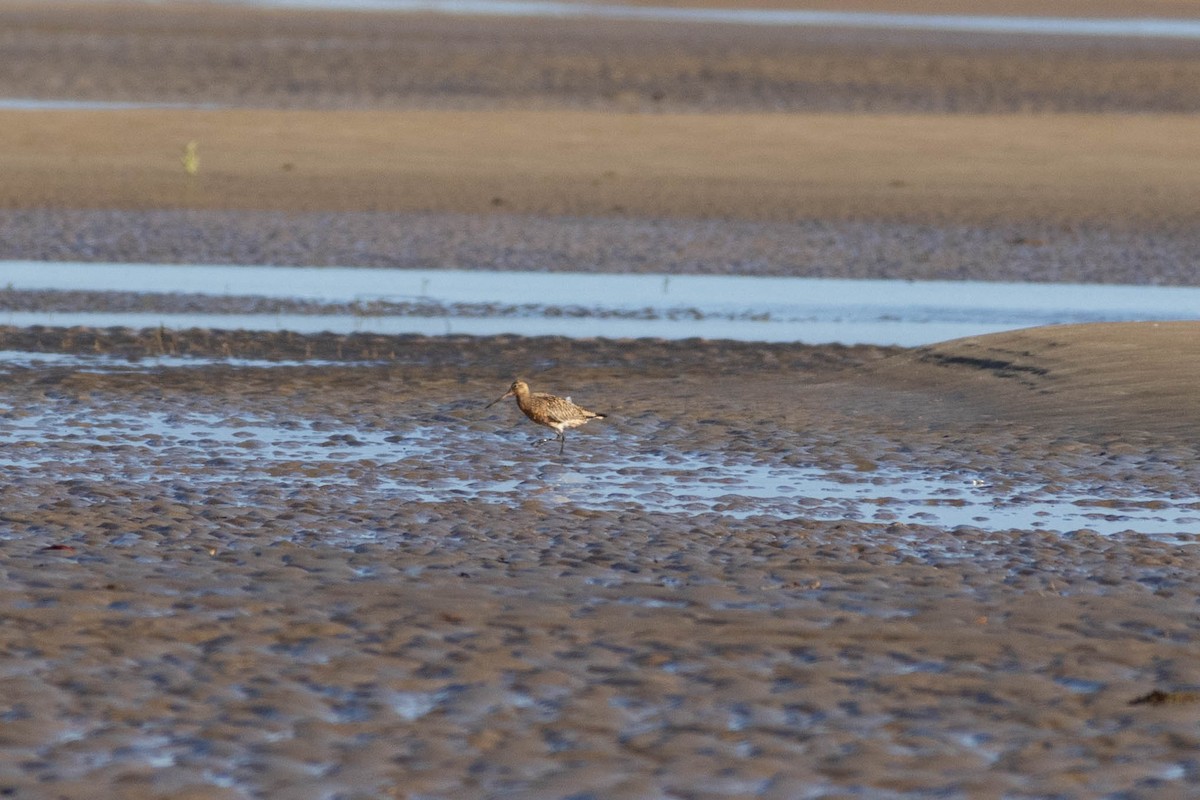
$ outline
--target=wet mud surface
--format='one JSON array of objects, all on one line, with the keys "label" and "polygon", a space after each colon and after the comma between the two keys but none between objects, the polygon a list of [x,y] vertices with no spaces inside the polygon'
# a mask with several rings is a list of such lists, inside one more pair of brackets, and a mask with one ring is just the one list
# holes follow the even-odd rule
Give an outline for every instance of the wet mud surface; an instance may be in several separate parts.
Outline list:
[{"label": "wet mud surface", "polygon": [[802,220],[788,223],[729,220],[610,218],[502,214],[286,213],[277,211],[0,209],[0,258],[69,261],[390,267],[410,269],[504,269],[554,272],[772,275],[832,278],[1017,281],[1189,285],[1195,282],[1189,265],[1200,259],[1200,237],[1192,225],[1146,231],[1107,225],[1036,223],[922,225],[869,220]]},{"label": "wet mud surface", "polygon": [[[174,356],[159,353],[159,332],[6,330],[0,504],[6,745],[0,784],[13,797],[89,797],[102,785],[129,797],[793,797],[799,794],[1068,796],[1184,786],[1197,778],[1194,708],[1185,703],[1129,704],[1153,691],[1186,692],[1200,680],[1193,663],[1198,475],[1194,440],[1066,432],[1000,420],[971,425],[940,419],[897,421],[829,400],[849,377],[882,369],[910,352],[874,348],[470,338],[298,337],[179,331]],[[569,433],[563,457],[510,403],[483,409],[517,371],[540,367],[534,387],[567,394],[610,415]],[[988,505],[975,523],[941,524],[939,515],[978,491],[1009,501],[1040,490],[1042,501],[1082,494],[1110,498],[1070,521],[1043,517],[1044,529],[1010,526]],[[888,480],[920,473],[957,489],[937,502],[909,501]],[[1176,520],[1169,535],[1136,532],[1147,511]],[[828,493],[829,485],[869,485],[866,502]]]},{"label": "wet mud surface", "polygon": [[[207,800],[886,798],[1184,797],[1198,784],[1200,421],[1194,331],[1164,342],[1123,329],[1019,337],[913,350],[701,341],[439,337],[31,327],[0,331],[0,797]],[[626,112],[924,114],[1190,114],[1200,108],[1197,50],[1192,43],[399,16],[284,13],[188,4],[54,3],[6,3],[0,14],[0,95],[16,98],[183,103],[246,109],[425,109]],[[14,259],[1042,281],[1191,285],[1200,244],[1190,217],[1152,214],[1159,187],[1114,182],[1118,214],[1095,221],[1061,209],[996,219],[964,216],[954,193],[917,192],[914,216],[873,216],[856,205],[767,217],[754,190],[726,215],[630,214],[630,197],[596,215],[570,213],[576,177],[563,177],[553,213],[518,213],[510,198],[519,170],[416,211],[339,197],[352,174],[328,173],[296,207],[231,191],[201,209],[129,178],[150,151],[98,164],[79,184],[110,204],[47,203],[47,183],[85,153],[50,158],[23,185],[9,176],[0,222],[0,259]],[[511,403],[483,409],[516,376],[609,415],[569,434],[563,457]],[[198,298],[1,292],[13,306],[187,305]],[[254,138],[222,150],[204,138],[201,176],[215,175]],[[188,130],[157,151],[166,176],[182,179]],[[271,168],[304,177],[306,168],[271,149]],[[886,185],[897,193],[927,184],[919,172]],[[1130,15],[1148,6],[1107,2],[1103,14]],[[112,207],[118,188],[138,202]]]},{"label": "wet mud surface", "polygon": [[[1200,108],[1200,62],[1193,42],[1042,36],[971,36],[880,30],[612,22],[589,19],[513,19],[414,14],[310,12],[225,8],[218,14],[204,5],[173,4],[149,14],[142,4],[15,3],[4,11],[0,55],[0,96],[208,103],[251,107],[366,108],[466,108],[547,107],[649,112],[726,110],[784,112],[1017,113],[1193,113]],[[1145,4],[1131,3],[1125,17],[1142,14]],[[959,13],[985,13],[974,4]]]}]

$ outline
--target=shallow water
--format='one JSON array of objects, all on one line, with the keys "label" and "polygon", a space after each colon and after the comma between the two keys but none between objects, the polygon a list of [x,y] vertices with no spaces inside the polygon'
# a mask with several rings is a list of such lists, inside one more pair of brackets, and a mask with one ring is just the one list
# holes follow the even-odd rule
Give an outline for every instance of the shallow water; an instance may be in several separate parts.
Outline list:
[{"label": "shallow water", "polygon": [[502,16],[600,19],[686,23],[713,23],[762,26],[875,28],[975,33],[1200,39],[1200,20],[1144,18],[1080,18],[977,15],[943,15],[742,8],[683,8],[554,2],[550,0],[225,0],[230,4],[280,8],[361,10]]},{"label": "shallow water", "polygon": [[48,99],[9,97],[0,97],[0,110],[48,111],[59,110],[119,110],[142,109],[210,109],[218,107],[211,104],[158,103],[118,101]]},{"label": "shallow water", "polygon": [[[880,466],[867,471],[760,463],[741,455],[655,446],[624,440],[614,446],[615,431],[601,428],[572,436],[570,458],[558,459],[554,443],[537,444],[540,431],[513,430],[499,423],[492,443],[479,444],[480,432],[458,426],[399,421],[392,430],[246,413],[238,408],[224,415],[190,409],[123,412],[50,401],[33,411],[10,411],[0,417],[0,470],[58,481],[83,478],[108,483],[171,483],[184,478],[190,487],[220,485],[234,504],[254,505],[262,488],[341,487],[369,503],[466,501],[512,507],[533,499],[545,505],[595,510],[635,509],[685,515],[716,513],[729,516],[909,523],[988,530],[1029,529],[1067,532],[1085,529],[1109,535],[1129,531],[1159,535],[1185,534],[1200,525],[1200,499],[1135,491],[1099,496],[1083,488],[1055,487],[1012,481],[994,482],[983,476]],[[348,535],[348,545],[372,533]]]},{"label": "shallow water", "polygon": [[[131,482],[186,479],[191,484],[217,486],[237,502],[254,505],[255,491],[315,483],[360,492],[366,502],[477,502],[512,507],[531,499],[547,505],[596,510],[637,509],[675,514],[913,523],[949,528],[1128,531],[1171,537],[1200,525],[1200,497],[1161,495],[1138,487],[1049,486],[980,475],[881,465],[869,471],[759,462],[745,455],[652,446],[606,426],[581,433],[568,459],[556,459],[553,445],[535,446],[538,434],[499,423],[480,449],[480,430],[420,421],[387,430],[342,423],[184,409],[135,412],[118,405],[99,408],[53,402],[0,416],[0,468],[49,478]],[[377,269],[89,264],[7,262],[0,273],[13,290],[102,290],[293,298],[318,302],[417,301],[445,309],[444,316],[16,313],[0,314],[0,321],[19,324],[257,328],[369,330],[681,337],[920,343],[1042,322],[1193,316],[1200,307],[1200,289],[690,276],[605,275]],[[0,371],[68,366],[82,372],[177,370],[217,365],[253,369],[333,363],[163,356],[130,361],[115,356],[0,352]]]},{"label": "shallow water", "polygon": [[421,314],[206,314],[74,312],[0,312],[0,323],[13,325],[236,328],[258,330],[494,335],[498,334],[722,339],[915,346],[956,338],[1045,324],[1200,318],[1200,288],[1133,286],[932,281],[856,280],[731,276],[549,273],[539,272],[189,265],[114,264],[0,261],[0,283],[14,290],[110,291],[292,299],[330,303],[418,303]]},{"label": "shallow water", "polygon": [[[218,364],[231,367],[258,368],[345,366],[346,362],[317,359],[293,360],[273,360],[231,357],[214,357],[159,355],[134,359],[106,354],[84,355],[69,353],[49,353],[12,350],[0,350],[0,371],[13,368],[35,369],[47,366],[62,366],[73,367],[82,372],[98,372],[145,371],[162,367],[200,367]],[[357,366],[371,362],[357,361]]]},{"label": "shallow water", "polygon": [[0,312],[0,324],[20,326],[150,327],[232,329],[275,331],[287,330],[305,334],[338,333],[419,334],[433,336],[456,334],[483,336],[501,335],[627,338],[653,338],[676,339],[696,337],[745,341],[829,343],[836,342],[911,346],[1010,329],[1021,326],[924,323],[917,325],[885,321],[855,323],[837,322],[798,322],[768,325],[754,322],[720,320],[699,324],[668,320],[625,320],[621,319],[532,317],[528,318],[404,317],[340,315],[218,315],[213,314]]}]

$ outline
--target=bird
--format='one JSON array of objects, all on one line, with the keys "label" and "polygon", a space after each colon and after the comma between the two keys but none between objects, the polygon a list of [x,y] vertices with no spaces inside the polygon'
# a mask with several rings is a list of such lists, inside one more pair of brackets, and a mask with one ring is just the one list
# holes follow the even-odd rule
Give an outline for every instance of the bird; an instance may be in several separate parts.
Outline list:
[{"label": "bird", "polygon": [[560,440],[560,456],[565,449],[565,429],[582,425],[592,419],[603,419],[608,415],[587,410],[573,403],[570,397],[564,398],[549,394],[531,392],[528,385],[525,381],[518,379],[513,382],[505,393],[484,408],[488,408],[510,396],[515,396],[518,407],[533,422],[556,430],[557,436],[542,440],[547,441]]}]

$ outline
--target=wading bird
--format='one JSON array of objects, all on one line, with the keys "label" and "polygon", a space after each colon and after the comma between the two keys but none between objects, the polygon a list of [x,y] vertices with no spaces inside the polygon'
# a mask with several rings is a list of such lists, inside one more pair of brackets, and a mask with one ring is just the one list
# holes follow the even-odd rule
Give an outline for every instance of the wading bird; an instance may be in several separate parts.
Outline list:
[{"label": "wading bird", "polygon": [[554,429],[558,435],[541,441],[552,441],[556,439],[560,441],[560,455],[565,447],[565,429],[582,425],[594,418],[603,419],[607,415],[587,410],[573,403],[570,398],[564,398],[544,393],[531,393],[528,384],[521,380],[515,380],[505,394],[488,404],[487,409],[510,396],[515,396],[518,407],[533,422]]}]

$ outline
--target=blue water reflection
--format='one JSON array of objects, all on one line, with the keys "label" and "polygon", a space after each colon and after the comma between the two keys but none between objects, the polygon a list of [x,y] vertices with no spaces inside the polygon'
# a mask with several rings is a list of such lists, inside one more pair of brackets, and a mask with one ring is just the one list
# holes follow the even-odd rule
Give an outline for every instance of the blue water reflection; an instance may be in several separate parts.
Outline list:
[{"label": "blue water reflection", "polygon": [[731,8],[684,8],[560,2],[548,0],[226,0],[233,4],[279,8],[363,10],[521,17],[571,18],[690,23],[711,23],[768,26],[868,28],[951,32],[1119,37],[1171,38],[1200,39],[1200,19],[1128,18],[1090,18],[882,13],[781,9]]},{"label": "blue water reflection", "polygon": [[0,312],[0,323],[14,325],[237,328],[260,330],[496,335],[503,334],[624,338],[653,337],[916,345],[1031,326],[1067,323],[1200,319],[1200,288],[1190,287],[829,279],[695,275],[600,274],[330,267],[288,267],[0,261],[0,284],[15,290],[106,291],[291,299],[322,303],[353,304],[353,308],[301,314],[175,314],[155,312]]}]

